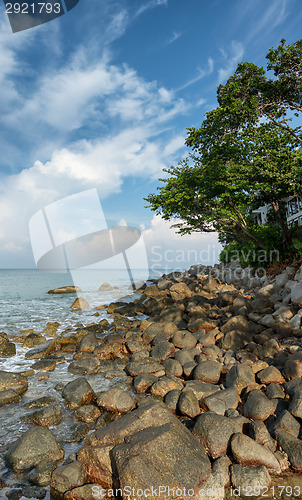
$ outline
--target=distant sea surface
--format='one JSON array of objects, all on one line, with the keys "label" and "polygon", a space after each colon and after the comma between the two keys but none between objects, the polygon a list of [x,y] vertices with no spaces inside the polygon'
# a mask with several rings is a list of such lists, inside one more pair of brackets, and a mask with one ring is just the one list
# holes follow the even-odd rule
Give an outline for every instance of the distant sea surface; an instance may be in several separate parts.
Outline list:
[{"label": "distant sea surface", "polygon": [[[93,315],[96,311],[96,306],[109,303],[115,300],[121,299],[127,301],[133,299],[133,294],[129,286],[129,276],[125,270],[81,270],[74,274],[48,273],[36,270],[0,270],[0,331],[17,335],[23,330],[30,329],[40,332],[45,328],[48,321],[57,321],[61,324],[58,333],[68,326],[80,323],[86,325],[103,317],[97,318]],[[78,295],[84,297],[92,307],[86,310],[74,311],[69,308],[77,297],[77,294],[62,294],[56,295],[46,293],[51,289],[61,287],[67,285],[79,285],[82,290]],[[136,270],[135,281],[145,280],[147,275],[150,279],[156,275],[144,270]],[[118,288],[108,292],[97,290],[104,281]],[[99,310],[100,315],[106,317],[106,311]],[[161,274],[156,272],[157,277]]]}]

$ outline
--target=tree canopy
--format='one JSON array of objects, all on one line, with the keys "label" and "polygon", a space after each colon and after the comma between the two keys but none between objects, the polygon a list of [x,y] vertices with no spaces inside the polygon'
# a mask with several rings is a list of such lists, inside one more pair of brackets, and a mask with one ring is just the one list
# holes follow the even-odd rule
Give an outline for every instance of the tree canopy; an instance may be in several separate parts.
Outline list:
[{"label": "tree canopy", "polygon": [[[235,240],[240,242],[249,241],[261,248],[265,248],[266,243],[260,234],[253,217],[253,211],[266,204],[271,206],[273,223],[282,236],[282,242],[287,246],[291,244],[292,233],[287,226],[285,213],[282,209],[282,199],[295,195],[302,196],[302,128],[294,124],[302,111],[302,39],[289,46],[283,39],[277,49],[269,49],[267,70],[252,63],[240,63],[235,73],[227,81],[225,85],[220,85],[217,90],[218,107],[207,113],[199,129],[189,128],[186,144],[191,150],[187,159],[165,171],[170,175],[161,181],[165,184],[146,198],[151,208],[168,220],[178,219],[176,225],[180,233],[189,233],[193,231],[217,231],[224,242]],[[274,75],[270,78],[268,71],[273,71]]]}]

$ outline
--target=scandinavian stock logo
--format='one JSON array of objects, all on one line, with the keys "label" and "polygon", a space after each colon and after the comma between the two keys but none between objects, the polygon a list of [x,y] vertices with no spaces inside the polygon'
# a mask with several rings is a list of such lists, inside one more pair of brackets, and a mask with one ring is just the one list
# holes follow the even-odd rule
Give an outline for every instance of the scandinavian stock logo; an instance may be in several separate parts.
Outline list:
[{"label": "scandinavian stock logo", "polygon": [[137,280],[146,281],[149,275],[147,255],[141,232],[136,226],[119,225],[108,228],[101,204],[96,189],[90,189],[62,199],[46,206],[31,217],[29,225],[31,244],[37,268],[46,272],[70,273],[75,285],[82,287],[80,281],[85,278],[85,272],[89,271],[95,273],[105,271],[110,277],[123,276],[124,292],[121,290],[122,295],[127,295],[138,287]]},{"label": "scandinavian stock logo", "polygon": [[80,0],[49,0],[45,2],[38,0],[28,0],[26,3],[21,0],[3,0],[6,12],[8,16],[12,31],[14,33],[35,27],[39,25],[44,24],[63,15],[73,9],[78,4]]}]

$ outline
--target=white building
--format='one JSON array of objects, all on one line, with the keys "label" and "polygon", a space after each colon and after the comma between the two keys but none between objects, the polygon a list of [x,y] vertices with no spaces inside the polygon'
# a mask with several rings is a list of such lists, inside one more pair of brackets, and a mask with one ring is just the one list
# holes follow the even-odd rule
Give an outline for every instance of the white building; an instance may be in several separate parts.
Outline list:
[{"label": "white building", "polygon": [[[283,199],[286,205],[286,209],[287,221],[290,226],[295,225],[302,225],[302,202],[298,196],[294,196]],[[271,206],[267,204],[253,211],[253,217],[255,221],[259,224],[267,224],[267,213],[270,207]]]}]

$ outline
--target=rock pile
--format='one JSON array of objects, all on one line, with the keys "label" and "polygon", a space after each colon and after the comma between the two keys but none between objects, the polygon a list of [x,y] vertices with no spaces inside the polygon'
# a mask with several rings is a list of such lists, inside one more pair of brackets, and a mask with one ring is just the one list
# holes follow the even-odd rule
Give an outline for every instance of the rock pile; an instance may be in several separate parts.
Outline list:
[{"label": "rock pile", "polygon": [[[246,496],[261,497],[261,491],[270,491],[274,484],[286,485],[288,472],[295,473],[292,494],[302,491],[302,435],[301,431],[302,413],[302,271],[289,268],[274,278],[249,276],[233,262],[227,277],[222,266],[211,268],[191,268],[188,272],[165,276],[142,288],[139,296],[131,303],[116,302],[107,306],[113,322],[77,330],[43,343],[28,351],[26,358],[46,362],[45,369],[53,361],[53,369],[65,349],[74,353],[68,370],[80,376],[62,387],[62,399],[59,404],[53,400],[32,414],[33,427],[11,446],[6,455],[6,466],[25,473],[30,482],[40,487],[50,484],[53,497],[73,500],[94,498],[103,490],[122,489],[123,498],[139,498],[139,491],[162,488],[161,499],[171,498],[173,488],[180,498],[205,498],[222,499],[230,488],[240,490],[240,499]],[[74,424],[65,440],[82,443],[78,453],[62,461],[62,448],[47,427],[61,422],[64,403],[73,411]],[[26,377],[1,372],[0,377],[0,405],[18,400],[27,388]],[[111,379],[113,388],[96,394],[84,375]],[[47,458],[34,443],[39,441],[47,451]]]}]

